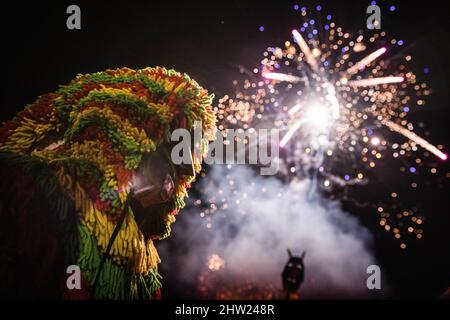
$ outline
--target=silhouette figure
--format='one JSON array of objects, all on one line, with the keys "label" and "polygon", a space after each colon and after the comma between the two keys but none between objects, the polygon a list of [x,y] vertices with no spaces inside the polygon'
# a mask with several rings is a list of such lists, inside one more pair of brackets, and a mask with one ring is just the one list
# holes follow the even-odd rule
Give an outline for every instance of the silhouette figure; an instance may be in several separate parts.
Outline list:
[{"label": "silhouette figure", "polygon": [[306,252],[304,251],[300,257],[293,256],[291,251],[288,248],[287,250],[289,257],[289,259],[284,268],[282,273],[282,277],[283,287],[287,294],[287,299],[289,299],[293,293],[294,295],[301,285],[304,279],[304,262],[303,262]]}]

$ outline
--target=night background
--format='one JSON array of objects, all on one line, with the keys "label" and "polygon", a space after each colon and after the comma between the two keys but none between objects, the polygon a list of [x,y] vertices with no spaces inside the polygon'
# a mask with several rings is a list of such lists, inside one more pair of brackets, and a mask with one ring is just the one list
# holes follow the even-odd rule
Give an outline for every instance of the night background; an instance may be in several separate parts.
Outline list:
[{"label": "night background", "polygon": [[[1,20],[3,73],[1,122],[10,119],[27,104],[32,103],[39,95],[56,90],[58,85],[68,83],[75,75],[124,66],[137,69],[149,66],[163,66],[187,73],[216,96],[214,106],[223,95],[234,93],[233,80],[240,77],[240,65],[250,69],[258,65],[262,53],[268,46],[281,45],[290,37],[290,31],[301,23],[298,11],[293,9],[295,3],[312,9],[320,2],[324,11],[332,14],[337,24],[350,32],[364,27],[367,16],[364,12],[371,1],[225,1],[221,2],[191,1],[128,1],[124,2],[77,2],[82,11],[82,29],[71,31],[66,28],[68,2],[28,3],[13,2],[5,11]],[[432,176],[427,169],[413,178],[405,175],[389,162],[382,163],[373,174],[369,185],[354,192],[361,200],[374,203],[394,190],[408,189],[403,205],[417,207],[424,219],[424,237],[419,240],[408,241],[406,250],[399,247],[399,241],[379,227],[379,216],[371,210],[360,207],[349,201],[342,201],[344,210],[354,215],[373,235],[372,250],[390,290],[378,298],[438,298],[450,285],[450,264],[449,169],[448,162],[433,160],[428,160],[438,173]],[[423,77],[433,90],[425,108],[416,109],[407,116],[414,123],[424,122],[420,130],[431,143],[444,145],[444,151],[448,151],[449,142],[448,135],[448,17],[441,1],[415,2],[378,0],[382,13],[382,29],[390,35],[404,40],[409,54],[413,56],[417,74]],[[163,276],[163,299],[202,298],[196,286],[188,283],[179,283],[174,275],[183,275],[184,266],[170,257],[187,253],[182,232],[190,215],[194,215],[196,209],[191,207],[182,211],[173,229],[172,236],[164,241],[160,269]],[[279,261],[279,279],[287,259]],[[409,186],[414,181],[419,186],[411,191]],[[306,255],[306,279],[309,273]],[[321,298],[320,294],[312,294],[311,298]],[[389,12],[390,5],[395,5],[395,11]],[[295,250],[301,252],[301,246]]]}]

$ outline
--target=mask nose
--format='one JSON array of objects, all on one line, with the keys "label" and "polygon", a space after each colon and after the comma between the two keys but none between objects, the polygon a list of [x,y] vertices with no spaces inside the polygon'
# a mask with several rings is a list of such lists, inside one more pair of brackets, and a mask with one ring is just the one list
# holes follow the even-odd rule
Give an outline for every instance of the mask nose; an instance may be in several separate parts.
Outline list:
[{"label": "mask nose", "polygon": [[166,201],[171,197],[174,190],[174,182],[172,178],[169,174],[167,174],[165,179],[161,188],[160,196],[164,203]]}]

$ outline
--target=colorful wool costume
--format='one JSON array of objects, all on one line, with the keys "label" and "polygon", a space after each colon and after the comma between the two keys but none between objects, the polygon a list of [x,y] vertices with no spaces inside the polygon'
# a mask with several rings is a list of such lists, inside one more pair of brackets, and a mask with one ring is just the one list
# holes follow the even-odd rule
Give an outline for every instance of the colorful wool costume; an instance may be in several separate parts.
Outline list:
[{"label": "colorful wool costume", "polygon": [[[178,128],[193,129],[194,121],[201,121],[203,133],[203,152],[214,136],[215,118],[211,105],[213,96],[186,75],[158,67],[139,70],[124,68],[77,76],[70,84],[62,86],[55,92],[40,96],[37,100],[0,127],[0,216],[2,220],[0,229],[0,279],[9,292],[1,292],[2,295],[53,298],[148,299],[157,297],[161,284],[157,266],[160,260],[153,242],[169,236],[171,224],[182,207],[192,178],[182,177],[176,182],[174,195],[162,207],[159,224],[155,221],[154,232],[148,237],[144,237],[127,202],[130,191],[130,183],[144,153],[151,153],[163,143],[169,141],[171,132]],[[100,275],[94,298],[90,295],[93,282],[101,260],[120,215],[124,210],[128,212]],[[79,265],[82,275],[82,290],[68,290],[66,286],[66,268],[70,265]],[[199,172],[201,159],[194,158],[194,169]]]}]

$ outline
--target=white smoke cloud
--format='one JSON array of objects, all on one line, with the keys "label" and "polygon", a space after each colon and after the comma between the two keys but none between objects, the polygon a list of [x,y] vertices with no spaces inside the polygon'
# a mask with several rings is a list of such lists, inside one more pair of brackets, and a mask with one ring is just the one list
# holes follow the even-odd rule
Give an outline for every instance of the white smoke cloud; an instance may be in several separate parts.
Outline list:
[{"label": "white smoke cloud", "polygon": [[[271,285],[281,290],[281,272],[288,259],[287,247],[297,256],[306,250],[305,267],[305,280],[300,289],[302,298],[367,298],[374,297],[374,293],[366,288],[367,275],[366,270],[369,265],[377,264],[370,248],[372,241],[370,233],[359,224],[358,220],[341,209],[339,202],[325,199],[311,188],[311,181],[307,180],[294,181],[288,185],[273,177],[263,177],[256,175],[254,170],[245,166],[236,166],[229,169],[225,166],[214,166],[201,182],[202,200],[213,200],[218,206],[217,211],[207,219],[200,217],[201,208],[191,205],[184,209],[174,227],[177,251],[169,247],[170,240],[161,242],[159,249],[162,260],[162,270],[172,270],[166,274],[171,277],[177,277],[176,282],[195,286],[200,272],[205,269],[208,256],[216,252],[225,262],[225,268],[229,282],[254,282],[261,286]],[[204,226],[208,223],[212,223],[210,229]],[[227,208],[223,210],[222,205],[226,204]]]}]

